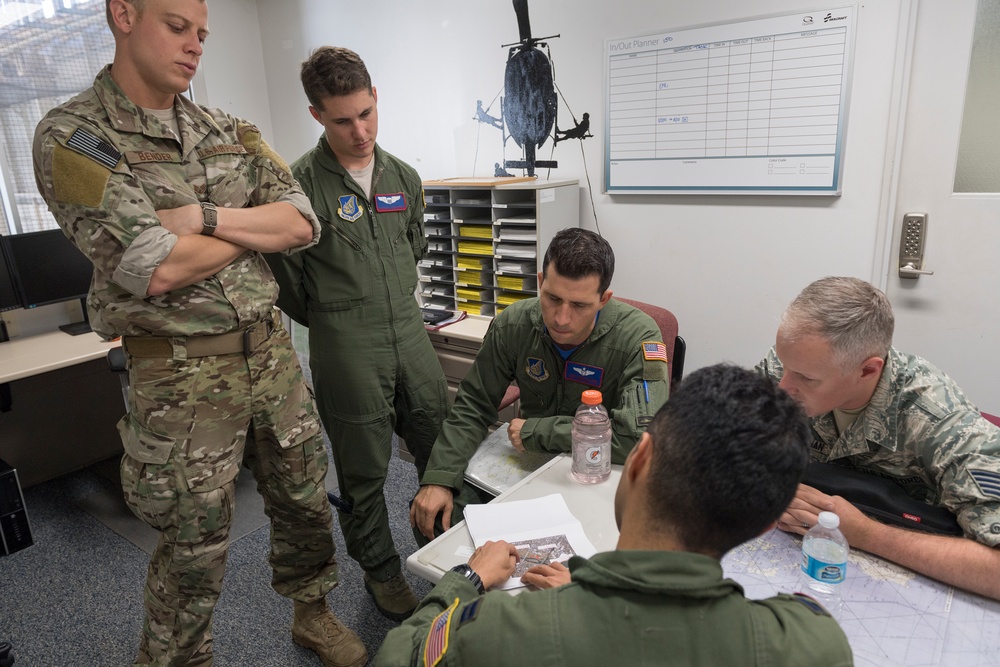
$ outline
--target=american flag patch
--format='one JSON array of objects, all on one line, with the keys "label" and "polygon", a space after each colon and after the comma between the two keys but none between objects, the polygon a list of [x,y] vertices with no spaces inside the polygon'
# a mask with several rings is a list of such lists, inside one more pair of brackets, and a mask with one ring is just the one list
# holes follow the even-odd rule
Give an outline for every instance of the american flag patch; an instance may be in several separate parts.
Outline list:
[{"label": "american flag patch", "polygon": [[643,342],[642,345],[644,359],[648,361],[655,360],[659,360],[664,362],[668,362],[665,345],[661,342]]},{"label": "american flag patch", "polygon": [[116,168],[123,154],[106,141],[81,128],[77,128],[68,140],[66,145],[76,151],[94,160],[110,169]]},{"label": "american flag patch", "polygon": [[435,667],[447,651],[448,643],[448,638],[452,616],[459,603],[459,598],[455,598],[453,604],[438,615],[431,624],[431,628],[425,642],[423,657],[425,667]]},{"label": "american flag patch", "polygon": [[976,483],[983,495],[986,496],[1000,499],[1000,473],[994,471],[978,469],[967,469],[970,475]]}]

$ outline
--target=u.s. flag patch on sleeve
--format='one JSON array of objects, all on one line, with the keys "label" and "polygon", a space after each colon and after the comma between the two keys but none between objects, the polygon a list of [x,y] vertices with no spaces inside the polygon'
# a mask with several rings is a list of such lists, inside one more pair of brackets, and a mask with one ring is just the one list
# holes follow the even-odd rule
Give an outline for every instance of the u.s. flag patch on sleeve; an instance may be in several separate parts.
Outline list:
[{"label": "u.s. flag patch on sleeve", "polygon": [[659,360],[665,362],[668,362],[665,345],[661,342],[643,342],[642,346],[644,358],[646,361]]},{"label": "u.s. flag patch on sleeve", "polygon": [[459,603],[459,598],[455,598],[453,604],[438,615],[433,621],[424,646],[423,663],[425,667],[435,667],[447,651],[451,618]]}]

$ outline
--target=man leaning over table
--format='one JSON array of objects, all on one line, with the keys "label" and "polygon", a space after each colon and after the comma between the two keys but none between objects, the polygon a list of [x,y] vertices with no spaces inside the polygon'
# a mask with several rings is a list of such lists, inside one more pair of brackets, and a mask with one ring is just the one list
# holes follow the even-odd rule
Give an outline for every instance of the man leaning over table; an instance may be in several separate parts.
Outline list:
[{"label": "man leaning over table", "polygon": [[548,589],[514,596],[502,591],[483,593],[504,583],[514,570],[518,551],[506,542],[489,542],[476,550],[468,562],[445,574],[408,621],[388,633],[375,662],[382,667],[402,665],[655,665],[672,666],[774,665],[851,666],[851,651],[843,631],[821,606],[807,596],[782,594],[765,600],[747,600],[739,583],[723,578],[720,560],[726,552],[772,528],[793,495],[808,460],[809,431],[802,410],[773,381],[736,366],[720,365],[694,371],[660,410],[626,460],[613,505],[620,535],[616,550],[586,558],[572,557],[568,566],[535,566],[521,580]]},{"label": "man leaning over table", "polygon": [[886,295],[863,280],[845,277],[828,277],[808,285],[786,309],[778,329],[775,346],[757,368],[776,380],[805,408],[813,430],[812,458],[895,480],[912,498],[953,511],[965,537],[940,536],[887,525],[866,516],[841,496],[829,496],[803,483],[779,523],[781,529],[803,535],[817,520],[818,512],[830,510],[841,516],[840,528],[850,545],[952,585],[1000,600],[1000,435],[1000,431],[986,420],[947,375],[922,358],[901,352],[891,346],[895,319]]},{"label": "man leaning over table", "polygon": [[471,485],[464,484],[464,469],[498,415],[498,407],[510,383],[515,380],[520,390],[520,417],[512,420],[507,430],[512,446],[521,451],[569,452],[571,448],[570,428],[584,389],[599,389],[612,420],[612,461],[620,464],[638,441],[652,415],[668,399],[669,377],[666,350],[656,323],[641,311],[614,299],[609,288],[614,271],[614,253],[607,241],[594,232],[572,227],[557,233],[546,251],[538,282],[538,296],[510,305],[494,319],[435,442],[417,494],[411,506],[411,519],[417,538],[433,539],[435,533],[462,519],[464,505],[481,500]]}]

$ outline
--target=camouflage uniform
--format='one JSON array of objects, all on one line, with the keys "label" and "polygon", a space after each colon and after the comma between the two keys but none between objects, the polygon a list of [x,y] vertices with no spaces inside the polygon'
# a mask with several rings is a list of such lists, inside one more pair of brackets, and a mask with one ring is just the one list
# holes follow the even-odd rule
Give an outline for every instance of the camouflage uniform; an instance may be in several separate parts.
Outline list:
[{"label": "camouflage uniform", "polygon": [[[811,419],[813,434],[812,456],[813,460],[846,462],[856,469],[889,478],[901,485],[911,497],[933,505],[946,507],[955,514],[967,537],[992,547],[1000,545],[1000,430],[981,417],[978,410],[948,376],[924,359],[890,348],[882,375],[867,407],[843,433],[839,434],[832,412]],[[773,348],[756,368],[778,381],[782,376],[783,370]]]},{"label": "camouflage uniform", "polygon": [[416,263],[429,245],[424,233],[422,184],[415,170],[376,145],[369,199],[340,164],[323,135],[316,146],[293,164],[293,173],[309,197],[324,230],[317,245],[299,254],[267,256],[281,287],[280,307],[299,323],[309,327],[310,365],[321,416],[330,439],[344,507],[338,513],[348,552],[375,581],[385,581],[401,573],[401,563],[391,535],[384,494],[393,430],[404,439],[421,475],[447,409],[447,382],[427,333],[414,293],[417,281]]},{"label": "camouflage uniform", "polygon": [[[251,124],[176,96],[174,108],[181,137],[128,100],[104,69],[91,88],[48,113],[36,130],[34,153],[37,186],[63,230],[94,263],[94,280],[87,300],[92,324],[101,337],[125,336],[126,351],[134,341],[165,345],[165,355],[130,354],[130,410],[119,425],[125,451],[121,466],[123,489],[131,511],[162,534],[150,563],[145,592],[146,615],[138,663],[209,665],[212,659],[211,620],[223,577],[233,505],[234,481],[243,460],[251,467],[272,523],[270,560],[275,591],[304,603],[321,599],[337,583],[331,517],[323,483],[328,464],[313,404],[288,337],[272,313],[278,289],[261,254],[249,250],[210,278],[159,296],[146,297],[150,276],[178,240],[160,224],[155,211],[205,201],[224,207],[244,207],[279,201],[290,203],[314,224],[314,243],[320,231],[308,202],[284,165]],[[199,355],[192,344],[215,340],[211,336],[250,329],[260,334],[251,353]]]},{"label": "camouflage uniform", "polygon": [[538,297],[511,304],[492,322],[474,364],[461,384],[453,406],[432,449],[430,460],[420,483],[449,487],[457,491],[453,511],[453,521],[461,520],[464,505],[478,501],[478,494],[463,481],[468,461],[498,415],[497,408],[511,382],[516,381],[520,391],[520,411],[525,420],[520,434],[527,451],[567,452],[571,450],[570,429],[584,389],[599,389],[612,420],[612,461],[621,464],[640,438],[653,414],[667,401],[669,390],[668,362],[646,355],[646,344],[663,344],[658,326],[646,313],[613,298],[603,308],[590,335],[564,362],[545,328]]},{"label": "camouflage uniform", "polygon": [[693,553],[661,551],[613,551],[598,554],[589,559],[573,557],[569,562],[573,582],[558,588],[515,595],[499,590],[480,597],[472,583],[459,573],[447,572],[408,621],[388,633],[375,662],[380,667],[431,665],[445,666],[532,665],[674,665],[688,667],[731,665],[845,667],[852,664],[852,655],[844,631],[818,604],[802,595],[780,595],[764,600],[747,600],[739,583],[724,578],[719,560]]}]

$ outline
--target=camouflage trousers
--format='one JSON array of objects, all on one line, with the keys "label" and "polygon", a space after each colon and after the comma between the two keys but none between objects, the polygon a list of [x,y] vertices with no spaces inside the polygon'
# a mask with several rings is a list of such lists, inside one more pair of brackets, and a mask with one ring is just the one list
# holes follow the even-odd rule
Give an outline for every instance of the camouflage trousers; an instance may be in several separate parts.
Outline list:
[{"label": "camouflage trousers", "polygon": [[125,451],[121,466],[122,485],[128,507],[161,535],[150,562],[144,594],[145,616],[137,665],[210,665],[212,660],[212,614],[221,590],[234,504],[234,482],[242,462],[251,469],[271,524],[272,587],[280,594],[307,603],[321,598],[337,584],[337,572],[332,535],[332,514],[324,486],[328,463],[314,404],[286,332],[281,327],[249,357],[240,354],[184,359],[130,358],[130,410],[119,425]]}]

